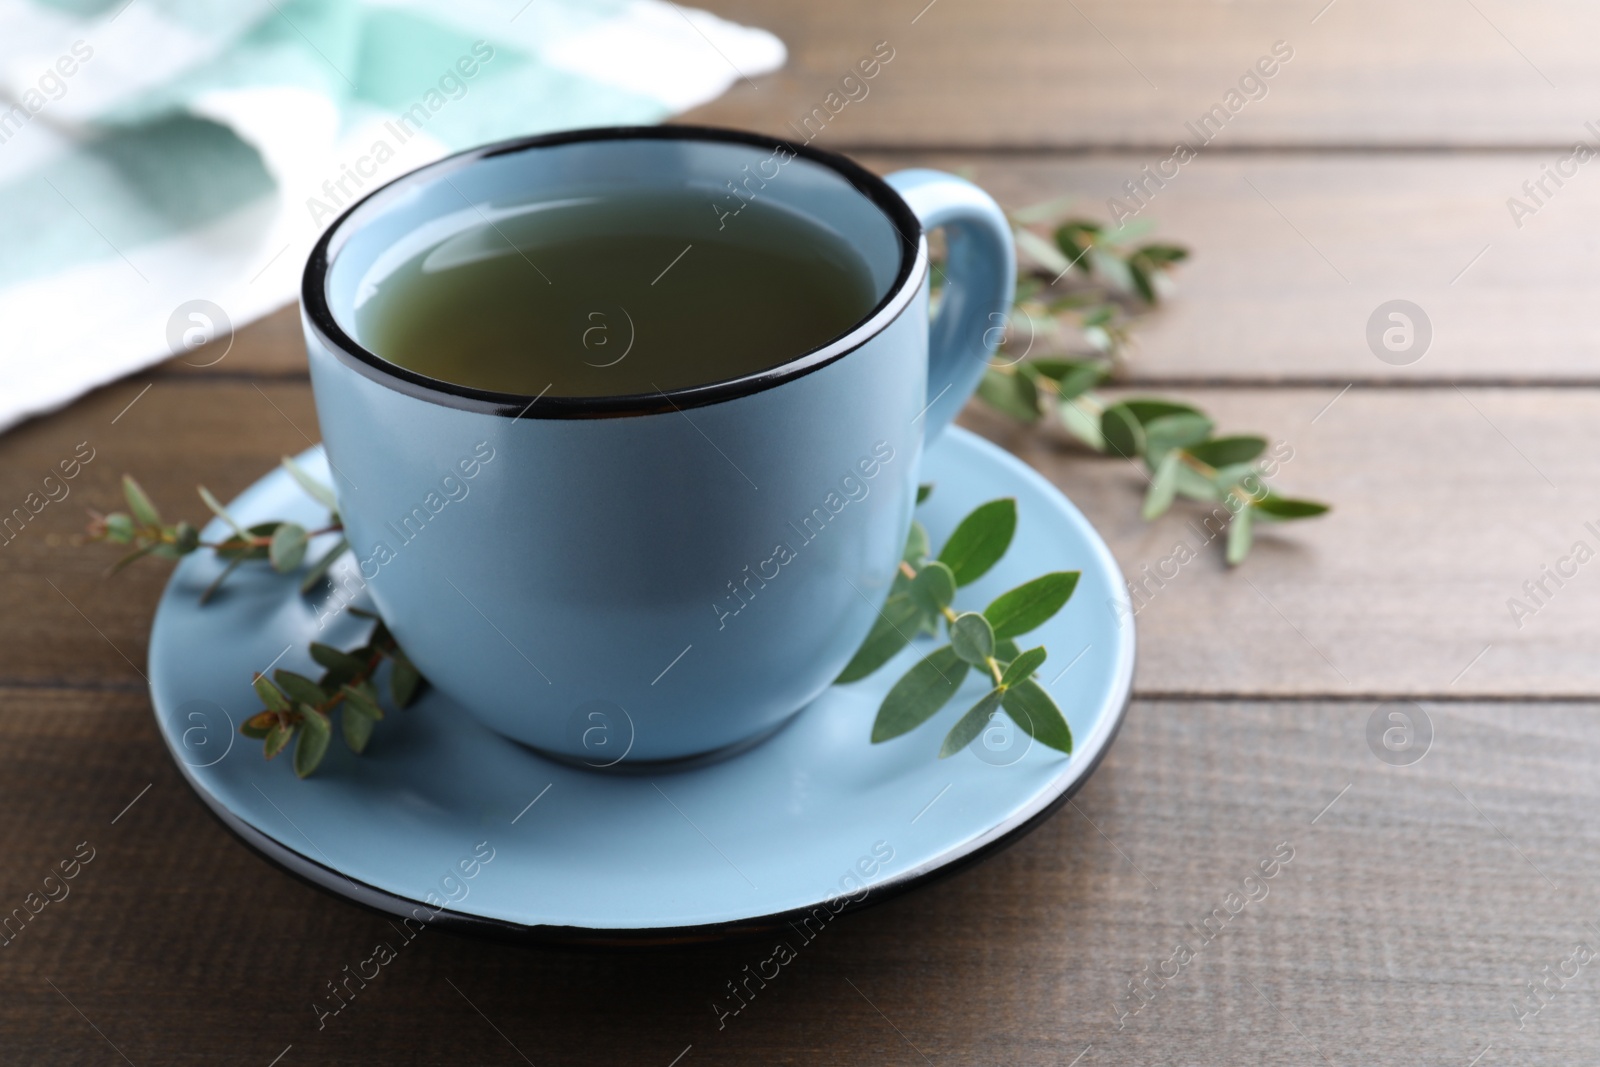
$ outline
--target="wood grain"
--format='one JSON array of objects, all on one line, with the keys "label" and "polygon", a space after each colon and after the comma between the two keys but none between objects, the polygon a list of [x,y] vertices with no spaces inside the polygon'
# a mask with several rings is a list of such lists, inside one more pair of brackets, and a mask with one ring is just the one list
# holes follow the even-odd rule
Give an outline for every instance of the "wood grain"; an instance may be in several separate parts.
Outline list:
[{"label": "wood grain", "polygon": [[[1145,477],[1131,465],[1075,450],[1058,435],[1016,427],[974,405],[965,420],[1038,468],[1082,508],[1110,544],[1126,574],[1145,584],[1147,602],[1136,617],[1141,649],[1136,686],[1143,693],[1209,695],[1600,696],[1600,664],[1589,653],[1600,639],[1595,563],[1557,585],[1542,576],[1581,541],[1600,552],[1600,512],[1592,504],[1600,485],[1591,456],[1600,390],[1319,388],[1176,390],[1214,414],[1227,431],[1259,431],[1293,451],[1276,481],[1282,491],[1331,501],[1337,510],[1328,518],[1264,530],[1247,567],[1228,570],[1218,545],[1195,532],[1206,510],[1181,504],[1156,524],[1138,518]],[[203,482],[226,500],[318,435],[307,383],[218,381],[174,375],[160,380],[115,426],[108,422],[135,392],[133,384],[101,392],[65,416],[32,424],[0,440],[0,499],[20,503],[55,463],[86,439],[98,451],[63,502],[49,504],[0,554],[1,681],[45,686],[90,676],[106,684],[139,685],[151,618],[168,566],[148,560],[109,580],[101,571],[116,555],[109,546],[72,546],[86,507],[120,508],[119,474],[133,470],[170,516],[204,517],[193,486]],[[1180,541],[1197,554],[1191,563],[1170,562]],[[1072,608],[1087,615],[1107,608],[1084,602]],[[1536,600],[1522,586],[1544,581]],[[1533,611],[1512,613],[1512,597]]]},{"label": "wood grain", "polygon": [[[1065,1065],[1092,1044],[1082,1063],[1466,1064],[1492,1042],[1491,1062],[1580,1062],[1600,1038],[1592,963],[1518,1031],[1511,1005],[1582,941],[1595,945],[1600,896],[1595,887],[1600,723],[1591,706],[1462,704],[1432,709],[1433,751],[1408,768],[1380,764],[1364,741],[1369,708],[1343,703],[1137,703],[1108,759],[1073,804],[997,859],[912,895],[837,922],[720,1028],[710,1003],[773,949],[765,941],[645,954],[590,955],[502,947],[426,930],[320,1031],[311,1001],[380,942],[398,940],[386,921],[292,881],[230,839],[180,783],[140,695],[6,689],[0,725],[1,905],[15,907],[82,841],[96,849],[64,900],[47,905],[0,954],[0,1042],[9,1063],[119,1063],[180,1062],[266,1064],[292,1045],[282,1063],[671,1063],[753,1063],[969,1062]],[[1130,983],[1168,959],[1183,938],[1196,956],[1118,1027]],[[1206,943],[1193,931],[1236,891],[1256,895]],[[1293,859],[1253,889],[1243,881],[1281,846]]]},{"label": "wood grain", "polygon": [[[1600,318],[1587,312],[1600,278],[1589,235],[1600,228],[1600,169],[1571,179],[1518,227],[1505,205],[1555,154],[1347,155],[1314,153],[1198,157],[1162,188],[1147,184],[1148,206],[1134,218],[1156,222],[1155,236],[1189,245],[1194,258],[1178,272],[1178,293],[1137,332],[1129,370],[1142,379],[1294,381],[1597,381]],[[1106,221],[1110,196],[1134,206],[1120,187],[1165,154],[1118,154],[1086,158],[988,158],[972,155],[866,156],[876,170],[924,164],[968,174],[1010,209],[1068,194],[1079,196],[1076,212]],[[1378,358],[1367,341],[1368,322],[1380,305],[1399,297],[1419,305],[1431,324],[1432,344],[1409,365],[1393,365]]]},{"label": "wood grain", "polygon": [[[789,64],[684,118],[788,134],[880,40],[895,50],[863,97],[830,116],[816,143],[852,151],[878,170],[926,164],[967,171],[1011,208],[1069,191],[1094,215],[1281,38],[1295,56],[1139,214],[1196,250],[1177,299],[1146,329],[1132,363],[1138,386],[1193,398],[1232,430],[1257,430],[1293,448],[1280,487],[1335,503],[1331,517],[1263,534],[1247,567],[1229,572],[1209,544],[1140,608],[1139,693],[1119,741],[1075,802],[1006,854],[931,888],[839,922],[721,1029],[710,1003],[772,946],[733,944],[667,953],[594,955],[511,949],[428,931],[321,1030],[310,1002],[392,932],[384,921],[284,877],[236,843],[187,792],[156,733],[141,672],[164,564],[103,578],[109,548],[76,544],[85,507],[119,507],[118,475],[135,470],[168,514],[199,516],[196,482],[227,498],[318,436],[293,308],[242,329],[215,365],[156,367],[0,437],[0,510],[22,505],[82,442],[96,457],[0,551],[0,915],[18,907],[82,841],[97,850],[70,889],[0,950],[0,1059],[8,1063],[697,1063],[1356,1064],[1587,1062],[1600,1039],[1593,963],[1518,1022],[1515,1007],[1582,942],[1600,947],[1595,819],[1600,733],[1595,562],[1557,586],[1543,575],[1582,541],[1600,550],[1593,427],[1600,418],[1590,238],[1600,220],[1600,186],[1587,165],[1517,227],[1505,202],[1600,120],[1599,9],[1578,0],[1335,1],[1027,0],[785,4],[714,0],[701,6],[780,34]],[[1021,455],[1074,499],[1136,579],[1173,553],[1195,508],[1143,524],[1141,474],[971,407],[962,421]],[[1295,858],[1136,1015],[1126,995],[1284,842]],[[1376,360],[1363,337],[1372,309],[1393,297],[1420,303],[1436,330],[1425,358],[1398,368]],[[1366,737],[1381,700],[1415,700],[1435,732],[1427,758],[1405,767],[1379,761]],[[1539,580],[1547,587],[1519,627],[1505,603]]]},{"label": "wood grain", "polygon": [[[1518,225],[1505,205],[1525,181],[1539,180],[1550,153],[1471,153],[1452,155],[1310,154],[1202,155],[1149,197],[1149,206],[1136,217],[1157,223],[1153,235],[1187,244],[1194,252],[1168,305],[1138,328],[1128,373],[1147,381],[1395,381],[1600,382],[1600,316],[1590,314],[1591,294],[1600,289],[1600,261],[1592,253],[1589,235],[1600,229],[1600,170],[1573,178]],[[908,166],[931,166],[969,175],[1011,209],[1069,194],[1079,197],[1073,212],[1106,220],[1109,200],[1126,183],[1165,154],[1113,153],[1089,157],[865,153],[861,160],[883,174]],[[190,357],[191,363],[217,362],[202,371],[176,360],[165,367],[173,373],[283,377],[305,372],[298,314],[289,308],[238,331],[225,356],[209,349]],[[1420,305],[1429,321],[1433,340],[1416,362],[1397,366],[1377,358],[1367,340],[1368,321],[1379,306],[1397,297]]]},{"label": "wood grain", "polygon": [[[60,415],[30,422],[0,438],[0,515],[15,517],[14,508],[40,509],[0,547],[0,599],[6,614],[0,625],[0,677],[32,684],[87,683],[141,686],[151,616],[169,567],[134,566],[110,579],[104,571],[120,554],[111,546],[81,544],[87,510],[125,510],[119,482],[124,472],[134,473],[169,520],[201,520],[208,516],[194,489],[202,483],[228,501],[277,463],[280,455],[297,453],[320,439],[307,382],[208,381],[197,374],[157,376],[146,393],[139,379],[98,391]],[[59,464],[87,448],[93,456],[70,481],[60,479]]]},{"label": "wood grain", "polygon": [[774,75],[738,84],[726,96],[687,115],[687,120],[778,131],[818,107],[877,41],[888,41],[896,56],[867,86],[867,96],[838,110],[818,143],[970,147],[1171,146],[1189,122],[1219,103],[1258,59],[1283,40],[1295,54],[1266,84],[1267,95],[1240,107],[1217,138],[1218,146],[1293,145],[1461,146],[1570,144],[1600,112],[1600,76],[1587,47],[1600,31],[1600,11],[1580,0],[1521,5],[1505,0],[1421,0],[1399,5],[1376,0],[1236,0],[1230,3],[1007,0],[978,4],[947,0],[897,0],[872,6],[840,0],[778,5],[757,0],[714,0],[707,8],[777,32],[791,48],[789,64]]},{"label": "wood grain", "polygon": [[[1202,546],[1204,508],[1179,506],[1155,523],[1144,523],[1137,510],[1147,482],[1137,467],[1071,451],[1050,438],[969,408],[968,420],[1041,470],[1083,509],[1111,546],[1126,576],[1142,584],[1144,604],[1136,617],[1141,657],[1135,686],[1144,693],[1390,695],[1589,695],[1600,692],[1600,675],[1587,667],[1588,627],[1600,590],[1583,566],[1559,588],[1548,580],[1534,615],[1514,618],[1507,599],[1528,600],[1522,582],[1537,581],[1581,540],[1600,552],[1599,513],[1591,504],[1596,486],[1587,411],[1600,397],[1591,390],[1357,389],[1181,390],[1232,432],[1257,431],[1292,450],[1275,482],[1283,492],[1330,501],[1336,510],[1323,519],[1263,529],[1245,566],[1229,570],[1216,541]],[[1186,564],[1180,544],[1199,554]]]}]

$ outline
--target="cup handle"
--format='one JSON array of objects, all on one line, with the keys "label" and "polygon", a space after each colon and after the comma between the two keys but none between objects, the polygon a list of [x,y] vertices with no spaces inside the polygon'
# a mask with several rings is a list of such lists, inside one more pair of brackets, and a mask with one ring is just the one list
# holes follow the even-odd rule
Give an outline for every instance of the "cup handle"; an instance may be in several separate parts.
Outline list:
[{"label": "cup handle", "polygon": [[925,230],[944,227],[947,247],[947,274],[939,311],[930,325],[929,344],[928,405],[924,418],[924,439],[931,443],[953,419],[978,386],[988,360],[1003,335],[1013,301],[1016,273],[1014,244],[1008,219],[992,198],[976,185],[947,173],[928,169],[905,169],[885,178],[917,215]]}]

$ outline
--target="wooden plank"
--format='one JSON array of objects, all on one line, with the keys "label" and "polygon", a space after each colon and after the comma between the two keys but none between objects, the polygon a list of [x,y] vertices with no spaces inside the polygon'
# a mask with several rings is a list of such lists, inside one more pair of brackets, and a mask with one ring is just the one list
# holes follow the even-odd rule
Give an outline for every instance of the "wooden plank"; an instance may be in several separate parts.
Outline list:
[{"label": "wooden plank", "polygon": [[[1540,568],[1560,566],[1579,540],[1600,551],[1600,512],[1589,505],[1597,487],[1590,428],[1600,421],[1600,393],[1592,389],[1330,389],[1189,389],[1175,391],[1213,413],[1227,432],[1259,431],[1293,450],[1275,483],[1285,492],[1330,500],[1338,509],[1331,518],[1265,530],[1247,566],[1229,572],[1216,542],[1198,548],[1192,563],[1166,562],[1181,541],[1194,548],[1204,509],[1182,505],[1153,525],[1137,517],[1144,479],[1135,467],[1075,451],[1055,434],[1017,429],[974,405],[966,420],[1039,468],[1081,507],[1111,545],[1126,573],[1152,584],[1139,616],[1141,693],[1498,696],[1600,694],[1595,566],[1584,566],[1558,588]],[[100,572],[114,556],[108,546],[70,547],[86,507],[120,507],[117,478],[134,471],[170,516],[204,517],[193,487],[202,481],[227,499],[317,433],[308,385],[163,378],[114,426],[109,421],[136,392],[132,384],[101,392],[63,415],[31,424],[0,440],[0,500],[20,505],[52,466],[86,439],[98,452],[61,504],[49,504],[0,555],[0,681],[52,684],[81,679],[138,686],[153,609],[168,568],[152,561],[107,580]],[[1157,586],[1144,567],[1176,575]],[[1100,613],[1106,606],[1084,603],[1074,610]],[[1513,617],[1511,597],[1531,610]],[[1523,582],[1545,582],[1531,598]]]},{"label": "wooden plank", "polygon": [[[1080,453],[1045,433],[1022,429],[971,407],[966,420],[1045,473],[1085,512],[1113,549],[1126,575],[1142,584],[1137,689],[1146,693],[1466,696],[1589,695],[1600,691],[1589,629],[1600,587],[1571,556],[1578,541],[1600,552],[1600,514],[1590,504],[1598,483],[1590,455],[1596,394],[1593,390],[1356,389],[1176,390],[1213,415],[1225,432],[1259,432],[1291,450],[1274,482],[1281,492],[1332,501],[1336,511],[1323,519],[1262,529],[1247,564],[1231,571],[1221,560],[1221,541],[1204,542],[1204,507],[1180,505],[1154,524],[1137,516],[1146,476],[1134,466]],[[1542,576],[1545,565],[1577,571],[1560,586]],[[1544,580],[1546,590],[1531,600],[1522,583]],[[1534,611],[1530,616],[1507,608],[1514,596]]]},{"label": "wooden plank", "polygon": [[[16,1062],[120,1062],[108,1043],[137,1064],[173,1059],[266,1064],[292,1046],[282,1062],[633,1063],[681,1064],[966,1062],[1065,1065],[1092,1046],[1079,1063],[1468,1063],[1492,1044],[1485,1062],[1582,1062],[1600,1039],[1593,962],[1559,984],[1519,1031],[1512,1007],[1582,942],[1596,946],[1600,720],[1589,706],[1460,704],[1432,709],[1433,752],[1407,768],[1379,763],[1364,740],[1370,707],[1348,703],[1137,703],[1104,765],[1074,801],[1022,842],[983,865],[884,906],[841,918],[720,1025],[712,1004],[774,953],[767,941],[686,950],[600,955],[508,948],[425,930],[319,1029],[313,1001],[396,933],[383,919],[327,897],[268,867],[212,821],[178,778],[139,695],[8,689],[0,722],[0,907],[18,907],[85,840],[96,850],[61,900],[47,905],[0,954],[0,1038]],[[1148,968],[1168,974],[1136,1015],[1127,990]],[[1166,964],[1181,939],[1194,954],[1181,968]],[[1292,855],[1262,880],[1261,862]]]},{"label": "wooden plank", "polygon": [[[777,131],[821,106],[836,110],[818,141],[852,145],[1044,146],[1168,146],[1212,106],[1233,104],[1225,96],[1278,40],[1293,50],[1293,58],[1239,107],[1216,137],[1218,145],[1554,145],[1584,136],[1583,123],[1600,115],[1600,77],[1587,48],[1600,32],[1600,10],[1579,0],[1520,5],[1507,0],[1425,0],[1399,5],[1376,0],[1325,0],[1289,5],[1263,0],[1210,4],[1163,0],[1124,5],[1107,1],[1003,0],[982,4],[913,0],[867,5],[838,0],[779,6],[755,0],[711,0],[708,9],[775,31],[792,49],[785,69],[734,87],[726,96],[689,114],[688,120]],[[879,40],[888,42],[895,56],[853,104],[828,103],[827,96]]]},{"label": "wooden plank", "polygon": [[[1139,328],[1129,370],[1142,379],[1353,380],[1597,381],[1600,319],[1587,311],[1600,274],[1586,236],[1600,227],[1600,172],[1583,170],[1550,198],[1518,227],[1505,205],[1525,181],[1537,180],[1555,154],[1340,155],[1271,153],[1254,156],[1200,156],[1162,187],[1147,183],[1147,206],[1132,218],[1156,222],[1155,235],[1189,245],[1194,257],[1179,273],[1178,293],[1160,313]],[[1090,158],[986,158],[972,154],[865,158],[879,171],[915,163],[968,173],[1010,209],[1068,194],[1079,196],[1077,211],[1106,222],[1112,196],[1136,208],[1121,186],[1164,155],[1121,153]],[[1426,351],[1385,354],[1399,365],[1380,359],[1367,340],[1368,323],[1382,304],[1398,298],[1420,305],[1433,333]]]},{"label": "wooden plank", "polygon": [[[203,483],[227,501],[276,464],[280,455],[298,452],[320,439],[308,383],[213,381],[197,376],[173,374],[125,382],[93,393],[64,412],[27,423],[0,438],[0,515],[16,518],[13,509],[36,510],[18,533],[8,527],[0,552],[0,598],[8,614],[0,624],[0,675],[34,684],[69,682],[142,686],[150,620],[170,567],[137,565],[110,579],[103,572],[119,555],[111,545],[80,545],[88,509],[125,511],[120,484],[122,473],[134,473],[169,520],[209,517],[194,488]],[[62,480],[59,465],[78,456],[89,457],[72,480]]]},{"label": "wooden plank", "polygon": [[[1583,171],[1559,190],[1518,226],[1505,205],[1525,181],[1538,180],[1551,153],[1363,155],[1269,153],[1245,157],[1205,155],[1184,167],[1162,188],[1149,184],[1148,206],[1134,218],[1157,222],[1154,234],[1190,245],[1195,257],[1180,273],[1178,292],[1162,311],[1140,327],[1128,373],[1147,380],[1268,381],[1600,381],[1600,316],[1589,314],[1590,294],[1600,289],[1600,261],[1590,254],[1587,235],[1600,229],[1600,172]],[[1162,154],[1117,153],[1086,158],[881,153],[861,157],[880,173],[923,164],[966,173],[1012,209],[1070,193],[1080,197],[1075,211],[1105,220],[1112,195],[1133,206],[1121,187]],[[290,308],[238,331],[226,356],[204,371],[173,360],[166,368],[188,374],[281,376],[304,373],[304,348],[296,311]],[[1415,362],[1397,365],[1378,358],[1367,339],[1368,322],[1380,305],[1399,297],[1420,305],[1431,326],[1432,342]],[[209,349],[187,358],[205,364],[219,357]]]}]

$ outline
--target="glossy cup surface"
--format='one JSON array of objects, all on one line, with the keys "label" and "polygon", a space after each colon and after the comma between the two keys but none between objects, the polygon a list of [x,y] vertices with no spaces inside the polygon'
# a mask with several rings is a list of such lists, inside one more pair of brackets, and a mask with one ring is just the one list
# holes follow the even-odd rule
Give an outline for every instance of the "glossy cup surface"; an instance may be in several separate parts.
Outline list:
[{"label": "glossy cup surface", "polygon": [[[359,575],[325,602],[331,618],[362,585],[424,676],[496,730],[551,754],[593,765],[682,758],[727,748],[771,730],[826,689],[876,619],[911,520],[928,403],[927,249],[917,218],[887,184],[844,160],[791,145],[781,162],[771,138],[668,127],[564,134],[478,150],[424,168],[374,193],[332,227],[308,263],[303,308],[317,409]],[[756,194],[844,235],[868,266],[881,299],[846,336],[748,377],[664,394],[600,398],[509,396],[434,382],[386,363],[361,346],[353,312],[385,273],[440,238],[532,204],[573,195],[688,187],[725,202],[727,182],[770,174]]]}]

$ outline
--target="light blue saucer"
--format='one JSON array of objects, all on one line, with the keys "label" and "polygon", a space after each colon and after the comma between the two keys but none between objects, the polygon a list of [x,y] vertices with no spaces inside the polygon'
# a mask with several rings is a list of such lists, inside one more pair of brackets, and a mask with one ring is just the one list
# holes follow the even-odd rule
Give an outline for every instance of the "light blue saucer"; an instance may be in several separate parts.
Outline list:
[{"label": "light blue saucer", "polygon": [[[957,606],[980,607],[1002,590],[1050,570],[1081,569],[1084,574],[1068,607],[1027,639],[1051,650],[1040,676],[1070,721],[1077,747],[1071,757],[1032,744],[1002,716],[970,749],[943,761],[935,758],[946,731],[983,692],[975,678],[932,722],[887,744],[868,743],[876,708],[890,685],[933,644],[926,637],[866,681],[831,689],[771,737],[741,754],[699,767],[628,775],[557,764],[491,732],[434,690],[380,723],[364,756],[356,757],[336,738],[316,776],[298,781],[287,754],[264,762],[259,742],[237,735],[237,724],[260,708],[249,680],[272,664],[315,676],[306,648],[315,639],[346,648],[363,638],[368,624],[346,612],[319,633],[317,607],[296,592],[297,582],[251,564],[238,569],[210,605],[199,607],[198,595],[220,570],[208,553],[181,561],[158,607],[150,647],[150,680],[159,728],[188,782],[222,823],[267,858],[325,890],[387,914],[495,936],[582,942],[681,942],[753,931],[878,901],[979,858],[1025,834],[1081,786],[1111,744],[1127,705],[1134,662],[1134,637],[1123,583],[1111,554],[1081,513],[1027,465],[971,433],[952,428],[925,454],[923,479],[937,489],[918,512],[936,546],[975,504],[1000,496],[1016,496],[1020,521],[1012,548],[993,570],[958,596]],[[246,524],[280,517],[313,524],[325,515],[278,469],[247,490],[229,509]],[[299,462],[326,479],[321,449],[312,449]],[[206,538],[225,533],[215,521]]]}]

